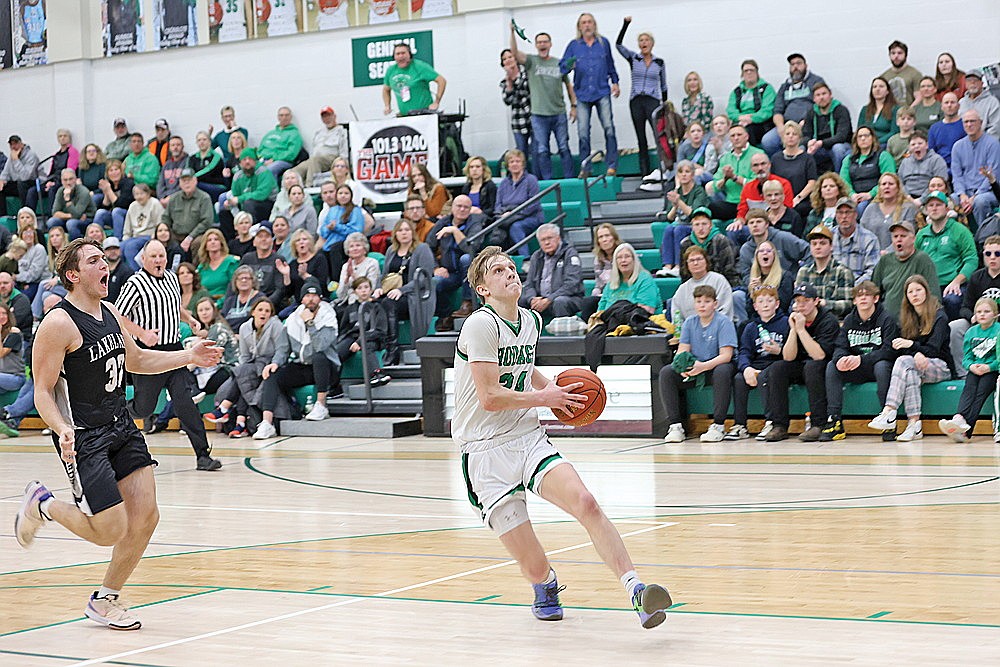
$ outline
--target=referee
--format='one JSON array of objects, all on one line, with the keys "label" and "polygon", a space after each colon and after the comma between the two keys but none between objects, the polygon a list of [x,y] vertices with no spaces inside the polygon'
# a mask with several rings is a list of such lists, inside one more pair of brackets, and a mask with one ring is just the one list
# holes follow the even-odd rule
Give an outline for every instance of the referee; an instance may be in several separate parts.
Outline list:
[{"label": "referee", "polygon": [[[142,253],[142,268],[125,282],[115,305],[120,312],[127,332],[134,337],[142,348],[165,351],[182,350],[179,327],[182,318],[195,330],[201,327],[185,308],[181,307],[179,281],[173,273],[166,271],[166,250],[162,243],[154,239],[146,244]],[[217,471],[223,464],[210,456],[211,451],[200,412],[192,399],[197,387],[194,376],[185,366],[168,372],[154,375],[133,375],[134,397],[128,404],[133,416],[146,419],[153,414],[160,392],[165,386],[169,393],[176,413],[197,457],[197,470]]]}]

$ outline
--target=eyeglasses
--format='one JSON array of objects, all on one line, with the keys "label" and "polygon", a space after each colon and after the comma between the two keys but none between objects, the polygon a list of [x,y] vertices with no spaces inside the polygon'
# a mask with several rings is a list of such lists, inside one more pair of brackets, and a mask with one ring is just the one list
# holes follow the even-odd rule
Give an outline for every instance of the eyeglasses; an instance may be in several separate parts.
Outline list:
[{"label": "eyeglasses", "polygon": [[407,207],[406,211],[417,211],[424,210],[425,207],[421,206],[410,206],[412,207]]},{"label": "eyeglasses", "polygon": [[983,254],[984,257],[1000,257],[1000,251],[984,251]]}]

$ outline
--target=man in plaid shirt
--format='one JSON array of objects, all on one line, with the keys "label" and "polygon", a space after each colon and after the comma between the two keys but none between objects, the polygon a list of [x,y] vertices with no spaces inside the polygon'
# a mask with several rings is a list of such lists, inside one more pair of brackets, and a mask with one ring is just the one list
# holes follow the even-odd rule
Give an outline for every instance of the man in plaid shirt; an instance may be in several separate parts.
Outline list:
[{"label": "man in plaid shirt", "polygon": [[820,300],[819,305],[824,306],[836,315],[838,319],[843,319],[851,309],[853,304],[851,292],[856,280],[854,272],[833,258],[833,233],[826,225],[821,223],[812,229],[807,236],[813,261],[799,269],[795,282],[796,285],[808,284],[814,287]]},{"label": "man in plaid shirt", "polygon": [[875,234],[857,225],[857,206],[851,197],[844,197],[837,201],[835,218],[838,226],[833,232],[833,259],[844,265],[854,273],[856,285],[866,280],[871,280],[875,266],[880,258],[881,254],[879,242]]},{"label": "man in plaid shirt", "polygon": [[516,148],[524,152],[526,156],[531,156],[529,145],[531,134],[530,90],[526,72],[524,66],[519,64],[513,53],[510,49],[504,49],[501,55],[501,63],[506,76],[499,82],[503,101],[511,110],[511,127],[514,137]]}]

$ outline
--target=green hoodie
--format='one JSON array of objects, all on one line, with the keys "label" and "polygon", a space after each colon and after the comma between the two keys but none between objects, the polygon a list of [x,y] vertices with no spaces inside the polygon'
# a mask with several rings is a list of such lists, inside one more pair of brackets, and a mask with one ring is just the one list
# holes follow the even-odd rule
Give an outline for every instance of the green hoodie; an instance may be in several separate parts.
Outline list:
[{"label": "green hoodie", "polygon": [[[739,86],[730,93],[727,109],[727,115],[733,123],[738,122],[739,116],[745,114],[750,114],[752,123],[762,123],[772,119],[774,112],[774,106],[776,98],[776,91],[772,86],[760,78],[756,85],[749,89],[741,79]],[[760,108],[755,110],[755,95],[749,94],[755,89],[761,89]]]},{"label": "green hoodie", "polygon": [[124,160],[125,175],[131,177],[135,183],[144,183],[148,185],[155,191],[161,167],[158,159],[146,149],[144,149],[137,155],[130,153]]},{"label": "green hoodie", "polygon": [[241,169],[234,179],[232,185],[232,195],[241,203],[251,200],[258,201],[268,201],[275,193],[278,187],[277,182],[273,174],[265,166],[258,166],[254,174],[248,176]]},{"label": "green hoodie", "polygon": [[302,139],[298,129],[295,125],[291,124],[283,128],[278,126],[264,135],[258,147],[258,152],[260,159],[265,160],[269,159],[293,163],[302,149]]},{"label": "green hoodie", "polygon": [[700,242],[692,231],[689,237],[693,245],[697,246],[703,249],[707,250],[714,237],[720,235],[721,233],[713,224],[708,236],[704,242]]}]

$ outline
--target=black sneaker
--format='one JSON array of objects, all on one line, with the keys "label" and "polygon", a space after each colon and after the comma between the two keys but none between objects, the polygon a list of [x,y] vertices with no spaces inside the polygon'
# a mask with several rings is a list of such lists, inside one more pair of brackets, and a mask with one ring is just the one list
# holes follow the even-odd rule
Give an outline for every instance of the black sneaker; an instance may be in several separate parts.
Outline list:
[{"label": "black sneaker", "polygon": [[881,438],[883,442],[893,442],[897,440],[897,432],[895,428],[890,430],[886,430],[881,432]]},{"label": "black sneaker", "polygon": [[820,433],[819,441],[826,442],[845,439],[846,435],[841,419],[832,417],[828,419],[827,423]]},{"label": "black sneaker", "polygon": [[197,458],[197,470],[202,471],[214,471],[219,470],[222,466],[222,462],[209,456],[203,456]]},{"label": "black sneaker", "polygon": [[339,399],[344,397],[344,391],[342,385],[338,384],[331,388],[328,393],[328,399]]},{"label": "black sneaker", "polygon": [[147,429],[146,434],[150,435],[165,431],[168,427],[168,423],[156,421]]},{"label": "black sneaker", "polygon": [[384,373],[381,369],[376,369],[373,373],[370,379],[370,383],[373,388],[387,384],[392,380],[391,376]]}]

